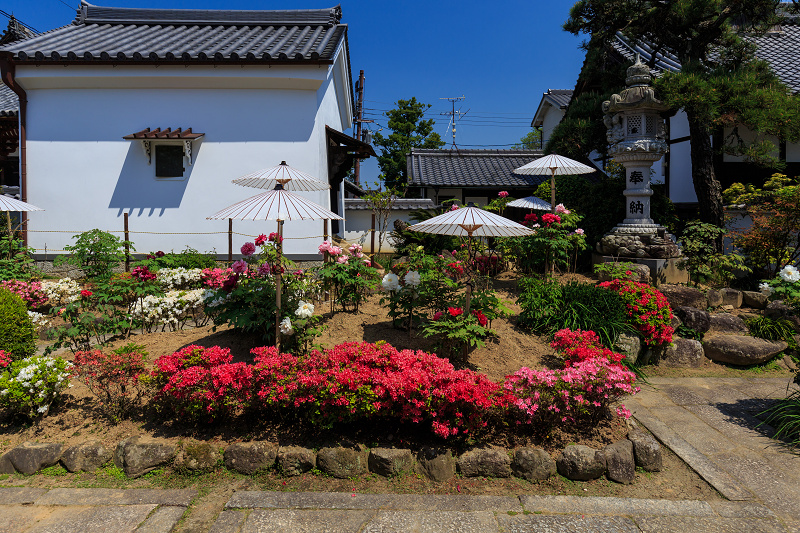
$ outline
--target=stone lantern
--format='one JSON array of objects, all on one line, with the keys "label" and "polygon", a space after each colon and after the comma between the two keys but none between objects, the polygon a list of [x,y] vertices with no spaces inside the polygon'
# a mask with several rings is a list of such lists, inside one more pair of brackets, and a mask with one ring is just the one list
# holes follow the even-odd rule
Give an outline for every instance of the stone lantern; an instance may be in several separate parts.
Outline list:
[{"label": "stone lantern", "polygon": [[[664,228],[653,221],[650,216],[650,202],[653,192],[650,186],[651,165],[660,159],[667,151],[665,124],[661,114],[669,108],[656,98],[651,84],[652,78],[649,67],[642,63],[637,53],[636,63],[627,69],[626,88],[619,94],[615,94],[602,104],[609,145],[608,153],[626,169],[625,210],[625,219],[601,239],[596,249],[601,255],[628,260],[637,259],[644,264],[646,259],[667,259],[680,256],[680,251]],[[661,270],[663,265],[649,265],[652,272],[654,266]]]}]

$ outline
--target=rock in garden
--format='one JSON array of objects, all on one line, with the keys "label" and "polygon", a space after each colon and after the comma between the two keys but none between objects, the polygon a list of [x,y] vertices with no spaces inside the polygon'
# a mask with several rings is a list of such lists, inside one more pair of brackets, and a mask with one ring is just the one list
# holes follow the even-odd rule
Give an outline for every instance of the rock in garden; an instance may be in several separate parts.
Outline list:
[{"label": "rock in garden", "polygon": [[127,476],[135,478],[155,469],[159,466],[169,463],[175,456],[177,451],[176,446],[166,441],[140,436],[133,436],[122,441],[117,445],[114,455],[114,462],[116,466],[124,471]]},{"label": "rock in garden", "polygon": [[254,441],[252,442],[246,442],[234,443],[227,447],[224,453],[224,464],[228,468],[247,475],[251,475],[262,469],[270,467],[275,463],[277,455],[278,445],[263,441]]},{"label": "rock in garden", "polygon": [[218,447],[208,442],[185,442],[180,447],[175,459],[175,467],[182,470],[186,470],[194,472],[209,471],[214,469],[218,463],[221,457]]},{"label": "rock in garden", "polygon": [[674,337],[672,345],[667,347],[659,363],[671,367],[698,367],[702,365],[705,360],[703,345],[697,340]]},{"label": "rock in garden", "polygon": [[11,462],[9,457],[7,453],[0,456],[0,474],[12,474],[16,473],[16,470]]},{"label": "rock in garden", "polygon": [[714,308],[719,307],[723,305],[723,294],[717,290],[712,289],[706,292],[706,296],[707,304],[709,308]]},{"label": "rock in garden", "polygon": [[667,346],[654,346],[650,347],[647,347],[641,351],[637,363],[640,365],[657,364],[665,357]]},{"label": "rock in garden", "polygon": [[768,361],[788,347],[787,343],[783,341],[773,341],[742,335],[721,335],[704,340],[703,344],[705,356],[714,361],[742,366],[758,364]]},{"label": "rock in garden", "polygon": [[520,448],[515,451],[513,460],[511,464],[512,473],[517,477],[532,481],[544,480],[556,474],[556,464],[548,452],[539,448]]},{"label": "rock in garden", "polygon": [[384,476],[394,476],[412,471],[413,465],[413,457],[410,449],[381,448],[375,448],[370,450],[368,458],[368,463],[369,471]]},{"label": "rock in garden", "polygon": [[336,478],[344,479],[361,475],[367,473],[368,469],[368,452],[360,447],[355,448],[335,447],[327,447],[319,450],[317,457],[317,465],[320,470]]},{"label": "rock in garden", "polygon": [[780,300],[768,302],[764,312],[764,316],[775,319],[778,318],[783,318],[787,316],[791,313],[791,308],[785,304]]},{"label": "rock in garden", "polygon": [[593,449],[582,445],[569,445],[562,452],[562,454],[556,462],[558,473],[567,478],[573,480],[587,480],[596,479],[602,476],[606,470],[606,460],[602,451]]},{"label": "rock in garden", "polygon": [[673,329],[676,329],[683,324],[681,320],[678,316],[673,313],[671,317],[670,324]]},{"label": "rock in garden", "polygon": [[746,324],[741,318],[729,313],[715,313],[710,315],[710,325],[709,332],[724,333],[746,333],[748,330]]},{"label": "rock in garden", "polygon": [[456,469],[456,461],[449,449],[424,447],[417,454],[417,471],[431,480],[437,482],[448,481],[454,477]]},{"label": "rock in garden", "polygon": [[495,448],[482,448],[468,451],[461,455],[458,460],[458,468],[462,475],[466,477],[486,477],[505,478],[511,476],[511,459],[505,449]]},{"label": "rock in garden", "polygon": [[743,304],[748,307],[758,309],[763,309],[767,306],[768,300],[768,295],[764,293],[757,291],[742,291],[743,299]]},{"label": "rock in garden", "polygon": [[690,307],[701,309],[706,309],[708,305],[706,297],[704,293],[698,289],[681,285],[668,285],[667,284],[659,286],[659,291],[663,293],[667,299],[670,305],[673,309],[677,306]]},{"label": "rock in garden", "polygon": [[738,290],[730,288],[725,288],[720,290],[723,300],[722,305],[731,305],[735,308],[739,308],[742,306],[743,298],[742,292]]},{"label": "rock in garden", "polygon": [[624,355],[627,362],[631,364],[636,364],[641,350],[641,341],[639,337],[635,335],[629,335],[622,333],[617,339],[614,346],[615,351]]},{"label": "rock in garden", "polygon": [[607,475],[608,479],[623,484],[632,484],[635,480],[635,464],[633,448],[633,444],[628,439],[624,439],[604,447],[603,453],[606,459]]},{"label": "rock in garden", "polygon": [[34,474],[39,470],[56,464],[61,457],[64,446],[62,444],[48,443],[36,443],[26,442],[8,451],[6,456],[17,472],[28,475]]},{"label": "rock in garden", "polygon": [[673,311],[680,319],[684,326],[695,330],[699,332],[704,333],[708,331],[710,327],[710,314],[706,311],[693,307],[685,306],[674,306]]},{"label": "rock in garden", "polygon": [[628,439],[632,442],[635,461],[635,465],[649,472],[661,471],[663,464],[662,453],[660,445],[652,435],[639,430],[633,430],[629,432]]},{"label": "rock in garden", "polygon": [[792,371],[797,371],[798,367],[794,360],[793,360],[791,356],[787,355],[786,354],[783,358],[783,362],[787,369],[791,370]]},{"label": "rock in garden", "polygon": [[105,448],[100,441],[94,440],[67,448],[63,453],[60,461],[65,468],[70,472],[93,472],[110,460],[112,456],[111,451]]},{"label": "rock in garden", "polygon": [[288,446],[278,448],[276,460],[282,474],[288,476],[297,476],[309,471],[315,467],[316,463],[316,455],[314,451],[307,448],[296,446]]}]

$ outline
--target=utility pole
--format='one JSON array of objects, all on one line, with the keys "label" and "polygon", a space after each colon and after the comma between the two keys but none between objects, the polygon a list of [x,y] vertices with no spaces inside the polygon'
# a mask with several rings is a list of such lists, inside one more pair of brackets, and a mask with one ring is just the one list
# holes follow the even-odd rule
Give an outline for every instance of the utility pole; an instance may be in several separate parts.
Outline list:
[{"label": "utility pole", "polygon": [[[360,70],[359,78],[356,84],[357,97],[356,106],[356,116],[355,120],[356,126],[356,137],[359,141],[363,141],[362,134],[362,123],[372,123],[372,120],[363,120],[363,113],[364,83],[365,81],[364,70]],[[360,185],[360,159],[356,157],[355,166],[355,172],[354,179],[356,185]]]},{"label": "utility pole", "polygon": [[464,94],[460,97],[454,97],[450,98],[446,97],[439,99],[447,100],[452,103],[452,111],[447,113],[440,113],[440,115],[447,115],[451,117],[452,131],[452,147],[455,148],[456,146],[456,123],[457,117],[460,121],[460,118],[467,114],[469,110],[465,112],[457,111],[455,109],[455,102],[465,99]]}]

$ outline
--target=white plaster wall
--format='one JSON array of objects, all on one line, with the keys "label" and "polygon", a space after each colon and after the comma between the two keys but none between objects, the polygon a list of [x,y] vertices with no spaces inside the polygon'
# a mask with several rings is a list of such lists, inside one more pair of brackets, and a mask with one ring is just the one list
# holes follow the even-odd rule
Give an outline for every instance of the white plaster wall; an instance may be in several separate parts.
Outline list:
[{"label": "white plaster wall", "polygon": [[[757,134],[751,130],[743,127],[738,127],[738,136],[746,143],[749,144],[757,140],[769,140],[774,144],[775,148],[771,154],[776,158],[779,156],[779,141],[777,137],[761,135]],[[723,154],[723,162],[744,162],[746,158],[739,156],[735,156],[727,154]],[[729,136],[732,135],[732,128],[725,128],[724,133],[725,139],[729,141]]]},{"label": "white plaster wall", "polygon": [[[137,67],[138,76],[130,77],[131,71],[98,67],[74,72],[59,66],[60,72],[45,72],[29,67],[20,68],[16,76],[24,88],[29,81],[28,100],[28,201],[46,210],[29,215],[29,242],[37,251],[60,250],[72,242],[71,235],[91,229],[122,230],[124,212],[129,212],[131,236],[138,252],[181,250],[187,245],[199,250],[227,254],[227,221],[208,221],[206,217],[234,203],[264,191],[232,185],[230,180],[283,161],[326,182],[328,178],[324,125],[344,129],[332,68],[313,66],[263,77],[265,69],[221,69],[219,77],[211,67],[175,70]],[[140,142],[122,140],[123,136],[148,127],[193,127],[193,131],[206,133],[203,139],[194,143],[194,165],[186,165],[185,180],[162,180],[154,177],[155,164],[149,165]],[[315,254],[319,240],[302,238],[322,235],[322,221],[291,221],[285,224],[286,254]],[[234,231],[250,235],[275,231],[276,222],[234,221]],[[328,191],[297,193],[329,209]],[[234,236],[234,252],[251,237]],[[137,89],[115,88],[123,81]],[[143,88],[147,77],[155,88]],[[194,76],[184,79],[185,70],[192,70]],[[232,85],[251,87],[246,89],[231,89]],[[199,235],[205,232],[221,232],[216,235]],[[177,233],[186,235],[159,235],[155,233]],[[126,76],[112,77],[122,71]]]},{"label": "white plaster wall", "polygon": [[554,129],[561,121],[565,114],[565,110],[562,110],[551,105],[548,105],[547,111],[545,113],[542,123],[542,136],[544,145],[546,145],[550,138]]},{"label": "white plaster wall", "polygon": [[[345,239],[349,242],[354,243],[362,243],[364,247],[364,251],[371,253],[370,247],[371,241],[370,230],[372,226],[372,210],[348,210],[346,214],[347,224],[345,235]],[[383,236],[382,241],[381,252],[388,252],[394,250],[389,239],[389,234],[394,229],[394,220],[401,220],[410,224],[415,223],[410,217],[411,210],[393,210],[390,215],[387,226],[387,230]],[[375,252],[377,252],[379,235],[376,227],[375,246]]]}]

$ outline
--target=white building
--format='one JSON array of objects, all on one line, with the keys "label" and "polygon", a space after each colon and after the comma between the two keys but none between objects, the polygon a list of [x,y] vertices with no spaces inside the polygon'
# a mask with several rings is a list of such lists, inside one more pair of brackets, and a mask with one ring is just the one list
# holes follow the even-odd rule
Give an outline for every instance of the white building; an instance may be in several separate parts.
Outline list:
[{"label": "white building", "polygon": [[[372,148],[340,132],[352,126],[353,98],[346,25],[341,23],[341,9],[256,11],[147,9],[92,6],[84,1],[72,24],[0,47],[0,67],[11,73],[9,86],[20,96],[20,176],[22,199],[46,210],[29,215],[27,239],[38,255],[64,249],[73,234],[96,228],[109,231],[122,231],[124,214],[128,212],[131,237],[138,252],[182,250],[185,246],[226,255],[228,222],[205,219],[225,207],[263,191],[235,186],[230,180],[285,160],[288,164],[331,185],[331,191],[297,193],[339,214],[345,211],[341,183],[356,154],[367,156]],[[286,222],[286,253],[297,258],[316,256],[323,221]],[[275,222],[233,222],[234,231],[249,236],[275,231]],[[247,240],[247,236],[235,236],[234,251]]]}]

